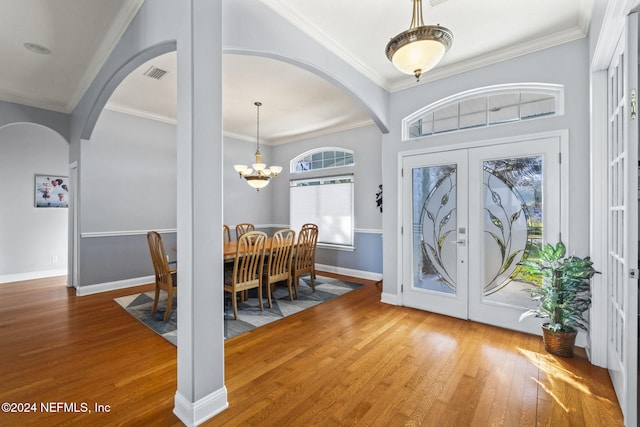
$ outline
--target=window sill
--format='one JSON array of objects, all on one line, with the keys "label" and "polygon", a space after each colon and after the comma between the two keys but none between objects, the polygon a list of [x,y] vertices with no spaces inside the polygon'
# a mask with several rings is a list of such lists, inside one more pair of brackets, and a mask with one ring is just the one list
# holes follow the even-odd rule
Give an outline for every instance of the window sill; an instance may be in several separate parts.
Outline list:
[{"label": "window sill", "polygon": [[319,243],[318,242],[317,247],[325,249],[339,250],[342,251],[351,251],[349,252],[355,251],[355,247],[353,246],[339,245],[324,243]]}]

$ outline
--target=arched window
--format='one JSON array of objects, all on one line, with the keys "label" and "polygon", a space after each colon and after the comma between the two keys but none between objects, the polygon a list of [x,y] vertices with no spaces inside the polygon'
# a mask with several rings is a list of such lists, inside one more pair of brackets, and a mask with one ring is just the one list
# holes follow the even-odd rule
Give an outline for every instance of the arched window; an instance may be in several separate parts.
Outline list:
[{"label": "arched window", "polygon": [[412,114],[403,120],[403,141],[443,133],[484,127],[536,118],[560,115],[564,113],[564,85],[533,83],[523,84],[509,84],[485,87],[459,93],[435,102]]},{"label": "arched window", "polygon": [[341,169],[342,176],[323,171],[341,167],[349,167],[354,165],[354,154],[352,150],[333,147],[323,147],[304,152],[290,161],[290,173],[294,174],[309,171],[322,171],[309,177],[300,176],[290,180],[290,226],[298,231],[302,224],[310,222],[318,225],[318,245],[322,247],[346,250],[354,250],[354,178],[353,173]]},{"label": "arched window", "polygon": [[298,173],[306,171],[324,169],[354,165],[354,158],[353,151],[347,149],[331,147],[325,147],[314,149],[301,154],[295,158],[290,163],[290,173]]}]

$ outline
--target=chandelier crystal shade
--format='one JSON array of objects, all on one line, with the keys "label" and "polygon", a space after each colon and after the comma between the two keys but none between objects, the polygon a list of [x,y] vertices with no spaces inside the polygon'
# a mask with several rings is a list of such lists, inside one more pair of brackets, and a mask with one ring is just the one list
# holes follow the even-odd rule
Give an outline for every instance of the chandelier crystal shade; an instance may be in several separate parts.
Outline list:
[{"label": "chandelier crystal shade", "polygon": [[413,0],[413,12],[410,28],[392,38],[387,45],[385,51],[387,57],[398,70],[406,74],[413,74],[418,82],[421,75],[437,65],[451,46],[453,39],[452,31],[440,26],[425,26],[423,21],[421,0]]},{"label": "chandelier crystal shade", "polygon": [[277,176],[282,171],[282,167],[276,166],[267,167],[265,163],[262,163],[262,157],[259,144],[259,109],[262,104],[261,102],[255,102],[254,104],[257,108],[257,126],[256,141],[257,149],[255,154],[256,162],[251,165],[252,167],[242,164],[238,164],[234,165],[235,171],[239,173],[240,177],[243,177],[250,186],[258,191],[268,185],[272,177]]}]

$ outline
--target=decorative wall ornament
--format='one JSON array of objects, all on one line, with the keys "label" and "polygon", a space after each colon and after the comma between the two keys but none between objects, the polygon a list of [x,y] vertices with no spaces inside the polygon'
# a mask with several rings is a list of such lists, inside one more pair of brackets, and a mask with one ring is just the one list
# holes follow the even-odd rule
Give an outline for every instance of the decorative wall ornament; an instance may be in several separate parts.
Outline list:
[{"label": "decorative wall ornament", "polygon": [[34,200],[36,208],[67,208],[69,199],[69,178],[65,176],[43,175],[35,174],[35,196]]},{"label": "decorative wall ornament", "polygon": [[383,191],[383,187],[381,183],[379,186],[379,190],[376,194],[376,205],[379,209],[382,214],[383,211],[383,201],[382,197]]}]

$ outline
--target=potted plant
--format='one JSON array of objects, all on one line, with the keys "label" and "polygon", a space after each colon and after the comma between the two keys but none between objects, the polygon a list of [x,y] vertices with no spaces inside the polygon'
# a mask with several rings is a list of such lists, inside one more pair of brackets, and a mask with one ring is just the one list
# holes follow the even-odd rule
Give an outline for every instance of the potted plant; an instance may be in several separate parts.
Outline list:
[{"label": "potted plant", "polygon": [[587,331],[588,323],[583,315],[591,305],[590,279],[598,272],[593,268],[593,264],[589,257],[583,258],[572,256],[566,257],[566,247],[562,242],[558,242],[555,246],[548,244],[538,251],[520,262],[521,270],[527,282],[534,286],[530,291],[532,297],[539,305],[535,308],[527,311],[520,316],[520,321],[529,317],[548,318],[549,322],[542,325],[545,350],[553,354],[564,357],[572,357],[578,328]]}]

